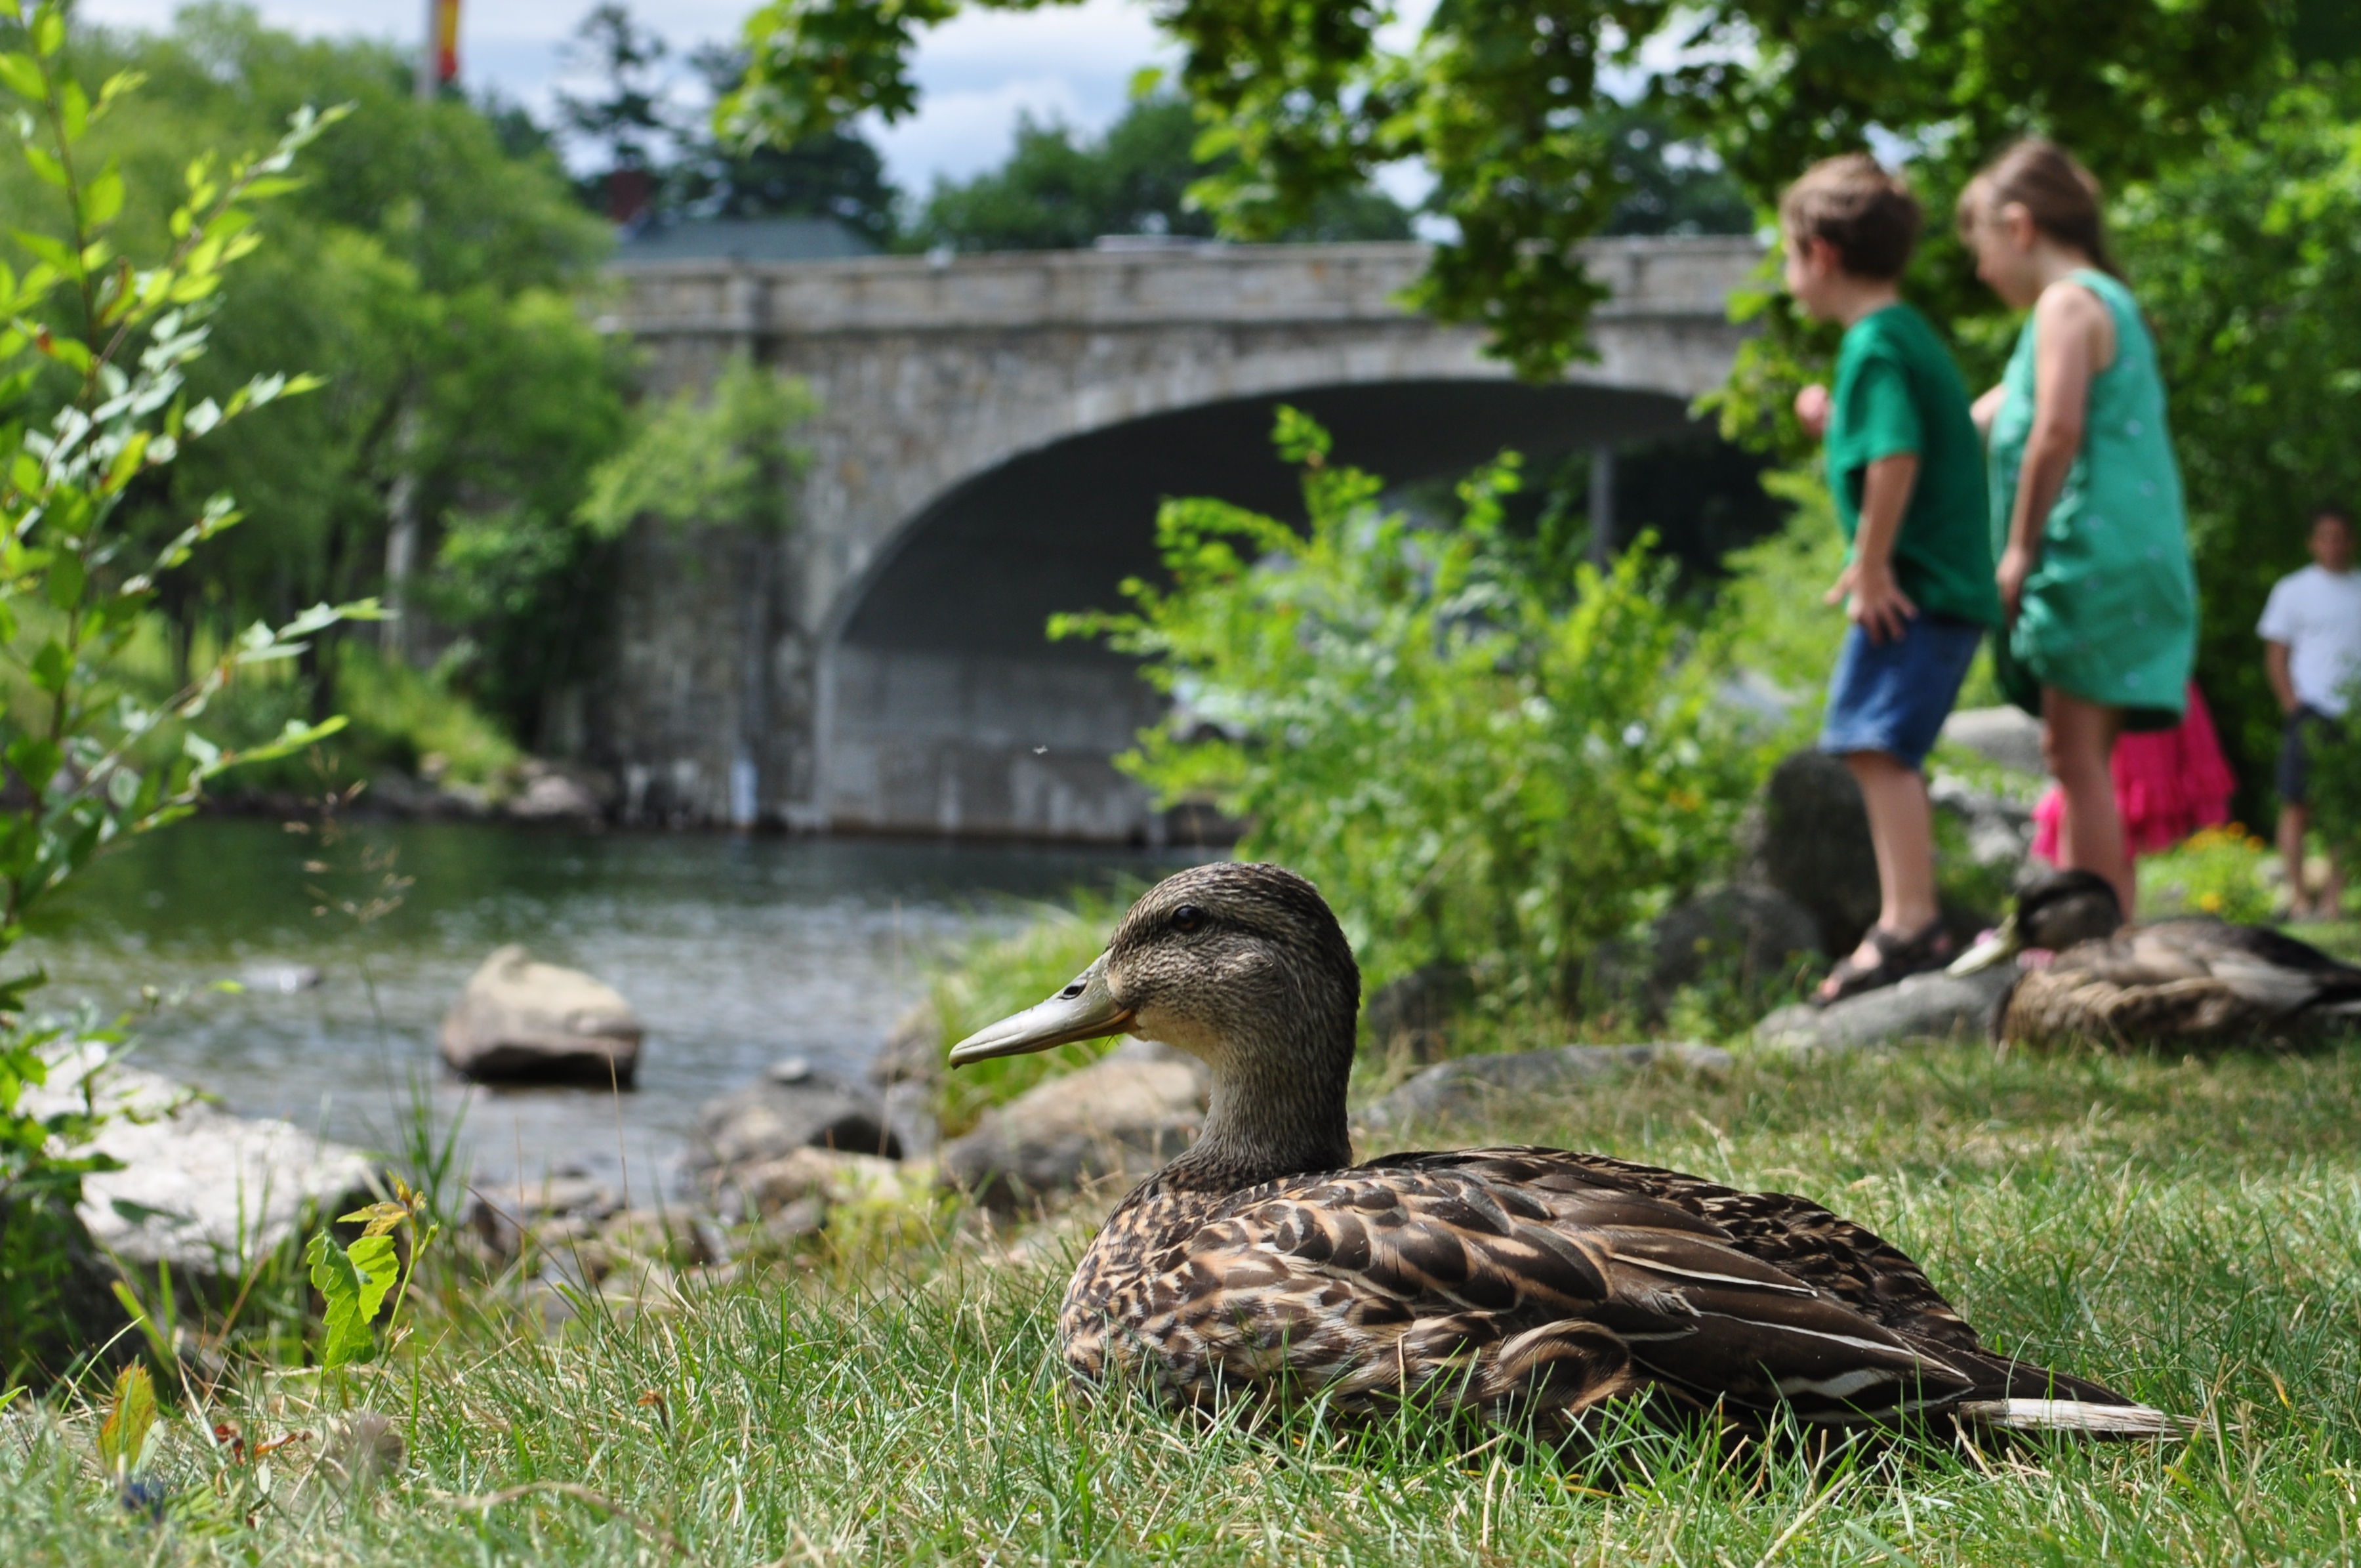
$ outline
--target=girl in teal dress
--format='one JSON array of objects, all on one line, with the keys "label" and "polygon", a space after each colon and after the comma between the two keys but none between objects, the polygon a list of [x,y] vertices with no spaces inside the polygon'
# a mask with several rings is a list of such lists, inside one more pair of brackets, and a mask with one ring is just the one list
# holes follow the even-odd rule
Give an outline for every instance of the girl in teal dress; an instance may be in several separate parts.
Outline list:
[{"label": "girl in teal dress", "polygon": [[1995,642],[1995,667],[2007,696],[2043,720],[2045,755],[2063,797],[2059,863],[2100,874],[2114,885],[2127,918],[2135,905],[2131,861],[2114,797],[2109,755],[2122,729],[2168,729],[2180,722],[2194,654],[2197,605],[2180,476],[2172,452],[2154,344],[2135,301],[2106,254],[2095,181],[2070,155],[2048,142],[2026,140],[2006,150],[1962,192],[1960,228],[1977,256],[1979,276],[2012,307],[2031,310],[2003,381],[1976,402],[1975,415],[1987,433],[1997,581],[2008,629]]}]

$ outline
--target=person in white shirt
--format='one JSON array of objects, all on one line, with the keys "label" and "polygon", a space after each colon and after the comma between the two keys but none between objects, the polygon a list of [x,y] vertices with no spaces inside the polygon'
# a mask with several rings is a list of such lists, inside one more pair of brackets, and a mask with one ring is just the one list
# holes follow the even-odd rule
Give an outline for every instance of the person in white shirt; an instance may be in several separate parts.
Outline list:
[{"label": "person in white shirt", "polygon": [[2319,901],[2310,899],[2304,869],[2304,841],[2310,820],[2307,795],[2312,738],[2323,727],[2341,730],[2353,687],[2361,678],[2361,573],[2354,569],[2355,523],[2344,509],[2332,507],[2316,511],[2308,541],[2314,564],[2280,580],[2273,588],[2257,630],[2266,643],[2266,670],[2287,719],[2275,782],[2282,802],[2277,838],[2291,895],[2290,918],[2337,918],[2343,905],[2343,872],[2332,856]]}]

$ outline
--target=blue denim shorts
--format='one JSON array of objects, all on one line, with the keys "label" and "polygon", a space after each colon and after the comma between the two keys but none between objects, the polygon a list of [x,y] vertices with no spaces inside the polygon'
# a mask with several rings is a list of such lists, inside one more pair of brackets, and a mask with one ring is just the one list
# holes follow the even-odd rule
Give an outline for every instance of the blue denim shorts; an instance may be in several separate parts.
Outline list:
[{"label": "blue denim shorts", "polygon": [[1950,710],[1984,632],[1981,625],[1924,611],[1910,620],[1900,639],[1875,643],[1859,624],[1850,628],[1831,679],[1820,751],[1837,754],[1862,751],[1884,752],[1915,770],[1932,748]]}]

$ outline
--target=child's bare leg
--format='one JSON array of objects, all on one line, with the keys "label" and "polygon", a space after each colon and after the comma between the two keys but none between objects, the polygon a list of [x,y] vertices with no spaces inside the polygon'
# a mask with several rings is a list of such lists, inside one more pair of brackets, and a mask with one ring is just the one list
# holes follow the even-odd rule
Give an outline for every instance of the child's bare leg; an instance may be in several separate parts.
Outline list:
[{"label": "child's bare leg", "polygon": [[2060,789],[2064,806],[2059,830],[2059,867],[2088,871],[2106,879],[2115,889],[2126,922],[2135,916],[2136,886],[2109,762],[2120,723],[2120,711],[2045,686],[2043,744],[2045,759]]},{"label": "child's bare leg", "polygon": [[2281,806],[2277,828],[2278,849],[2290,894],[2290,916],[2299,920],[2310,916],[2313,907],[2308,893],[2305,870],[2304,842],[2308,827],[2308,808],[2302,805],[2288,804]]},{"label": "child's bare leg", "polygon": [[[1923,774],[1884,751],[1855,751],[1842,758],[1860,785],[1867,811],[1881,884],[1881,910],[1876,927],[1894,936],[1916,937],[1938,917],[1930,806]],[[1875,963],[1880,956],[1865,938],[1855,957],[1863,965]]]}]

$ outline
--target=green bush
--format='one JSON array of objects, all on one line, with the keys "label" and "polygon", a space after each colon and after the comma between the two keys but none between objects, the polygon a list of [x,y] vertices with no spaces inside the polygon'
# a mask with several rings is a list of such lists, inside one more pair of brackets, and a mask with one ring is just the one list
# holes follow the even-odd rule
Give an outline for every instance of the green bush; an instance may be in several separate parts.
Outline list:
[{"label": "green bush", "polygon": [[[229,165],[203,150],[180,171],[185,196],[168,223],[169,243],[137,248],[148,265],[137,268],[114,249],[128,189],[118,159],[93,156],[89,136],[140,85],[137,73],[117,73],[92,93],[71,61],[64,6],[0,2],[0,86],[16,99],[19,153],[49,197],[55,234],[15,231],[35,263],[20,275],[0,262],[0,650],[12,670],[0,722],[0,954],[21,938],[25,917],[106,848],[187,816],[209,779],[236,762],[300,751],[340,726],[292,720],[247,754],[202,733],[197,722],[237,680],[301,656],[313,636],[375,605],[318,606],[277,629],[257,622],[225,641],[208,666],[155,687],[157,601],[199,549],[241,520],[226,493],[177,517],[171,537],[150,546],[129,527],[134,490],[161,486],[182,450],[317,382],[276,372],[253,378],[222,399],[189,400],[189,369],[205,352],[226,269],[255,249],[254,204],[293,189],[293,157],[340,115],[300,112],[270,154]],[[0,981],[0,1385],[35,1371],[58,1371],[72,1338],[60,1304],[84,1175],[112,1165],[85,1147],[104,1122],[85,1085],[81,1106],[43,1112],[26,1093],[44,1085],[69,1032],[26,1015],[38,970]],[[120,1040],[80,1024],[72,1036]]]},{"label": "green bush", "polygon": [[1171,713],[1118,762],[1167,802],[1208,797],[1249,825],[1241,853],[1284,862],[1319,883],[1376,981],[1440,957],[1475,963],[1495,1005],[1570,1005],[1587,955],[1728,861],[1740,812],[1768,757],[1737,709],[1714,700],[1729,667],[1720,636],[1684,624],[1667,598],[1667,571],[1642,539],[1605,573],[1580,566],[1572,602],[1502,524],[1501,497],[1518,487],[1518,459],[1507,455],[1461,485],[1458,525],[1432,530],[1380,505],[1378,477],[1328,463],[1329,436],[1301,412],[1282,408],[1274,437],[1283,458],[1301,467],[1307,529],[1213,500],[1172,500],[1159,514],[1159,539],[1171,587],[1127,582],[1136,612],[1057,618],[1052,635],[1095,635],[1146,662],[1147,676],[1175,699]]},{"label": "green bush", "polygon": [[2265,872],[2271,857],[2270,847],[2236,824],[2202,829],[2163,854],[2142,858],[2137,866],[2139,897],[2144,916],[2210,915],[2235,923],[2257,923],[2270,919],[2277,894]]},{"label": "green bush", "polygon": [[388,762],[410,771],[430,772],[442,779],[478,786],[504,784],[523,755],[496,722],[446,684],[438,672],[423,672],[399,659],[389,660],[368,645],[348,641],[337,651],[335,687],[338,704],[349,721],[352,744],[368,759]]}]

